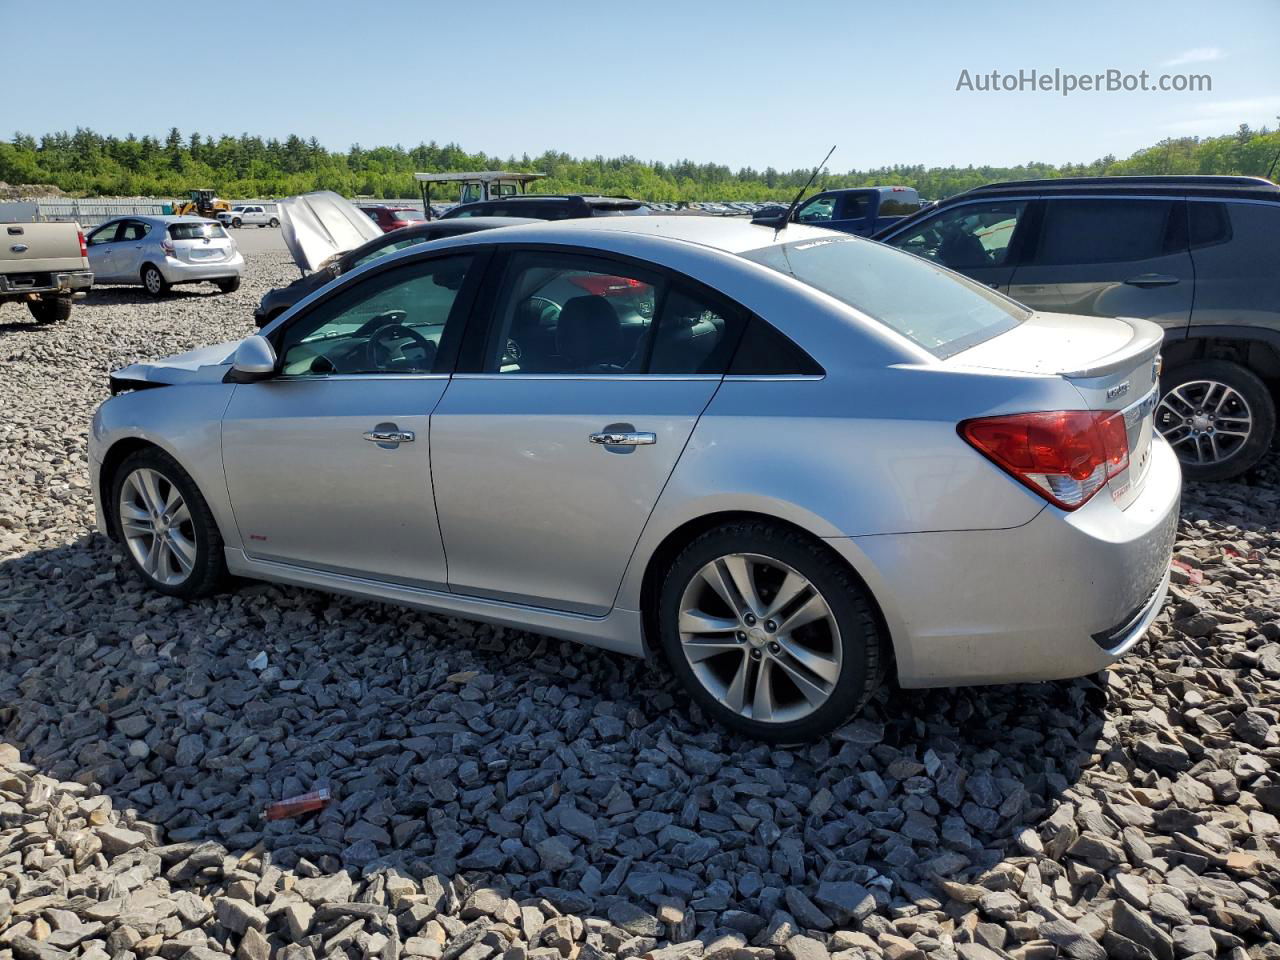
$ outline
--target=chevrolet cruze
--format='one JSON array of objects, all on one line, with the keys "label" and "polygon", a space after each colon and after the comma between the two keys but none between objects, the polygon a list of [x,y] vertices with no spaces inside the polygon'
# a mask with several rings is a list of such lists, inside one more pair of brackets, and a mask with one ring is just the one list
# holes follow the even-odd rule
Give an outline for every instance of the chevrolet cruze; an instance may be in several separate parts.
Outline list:
[{"label": "chevrolet cruze", "polygon": [[707,714],[749,735],[781,742],[813,737],[846,720],[890,674],[905,688],[1051,679],[1096,672],[1139,641],[1164,600],[1181,487],[1178,460],[1153,428],[1161,329],[1143,320],[1036,313],[975,282],[909,254],[858,238],[794,224],[783,229],[715,217],[582,219],[506,228],[425,243],[370,263],[322,287],[248,339],[118,371],[93,423],[90,458],[100,529],[121,543],[138,574],[155,590],[187,599],[207,595],[232,575],[369,597],[551,634],[632,655],[660,654]]}]

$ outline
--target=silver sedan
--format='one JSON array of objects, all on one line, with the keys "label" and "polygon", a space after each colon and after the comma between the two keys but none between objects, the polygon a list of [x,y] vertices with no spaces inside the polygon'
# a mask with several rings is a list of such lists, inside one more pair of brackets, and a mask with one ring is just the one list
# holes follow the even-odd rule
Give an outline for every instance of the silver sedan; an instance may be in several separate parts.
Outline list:
[{"label": "silver sedan", "polygon": [[217,589],[229,574],[360,595],[547,633],[632,655],[661,655],[707,714],[754,737],[785,742],[819,735],[847,719],[891,673],[905,687],[1063,678],[1095,671],[1127,652],[1143,634],[1164,600],[1181,487],[1178,460],[1152,428],[1161,331],[1147,321],[1038,314],[957,274],[871,241],[794,224],[781,230],[727,218],[657,217],[583,220],[512,227],[418,245],[334,280],[248,339],[118,371],[94,420],[89,454],[100,530],[122,543],[139,575],[156,591],[192,599]]}]

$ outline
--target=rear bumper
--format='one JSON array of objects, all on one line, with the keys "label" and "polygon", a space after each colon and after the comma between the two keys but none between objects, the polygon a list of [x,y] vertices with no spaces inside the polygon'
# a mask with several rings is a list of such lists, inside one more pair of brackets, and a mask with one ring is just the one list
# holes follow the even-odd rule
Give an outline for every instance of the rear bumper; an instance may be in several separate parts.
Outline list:
[{"label": "rear bumper", "polygon": [[0,296],[23,296],[29,294],[45,294],[64,295],[86,290],[92,286],[94,275],[89,271],[61,271],[49,273],[23,274],[0,274]]},{"label": "rear bumper", "polygon": [[893,640],[900,683],[907,688],[1062,679],[1096,672],[1125,654],[1144,634],[1161,609],[1168,587],[1168,568],[1177,527],[1181,487],[1180,467],[1171,449],[1157,435],[1145,487],[1137,499],[1121,511],[1105,490],[1073,514],[1048,506],[1026,524],[1012,529],[909,534],[829,540],[857,568],[870,571],[869,585],[880,602]]},{"label": "rear bumper", "polygon": [[166,281],[171,284],[222,279],[241,276],[244,266],[243,257],[238,251],[229,259],[207,264],[193,264],[167,256],[159,267]]}]

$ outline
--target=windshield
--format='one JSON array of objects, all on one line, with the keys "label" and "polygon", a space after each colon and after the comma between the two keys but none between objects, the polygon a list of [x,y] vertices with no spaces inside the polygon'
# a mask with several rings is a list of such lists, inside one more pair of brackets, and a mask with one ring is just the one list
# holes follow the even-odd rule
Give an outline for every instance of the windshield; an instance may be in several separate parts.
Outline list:
[{"label": "windshield", "polygon": [[213,239],[225,238],[227,234],[221,225],[213,223],[186,222],[169,224],[168,231],[170,238],[174,240]]},{"label": "windshield", "polygon": [[785,274],[830,295],[891,328],[938,357],[945,358],[1012,329],[1030,316],[1030,312],[979,284],[890,247],[852,237],[833,236],[775,245],[742,254],[748,259]]}]

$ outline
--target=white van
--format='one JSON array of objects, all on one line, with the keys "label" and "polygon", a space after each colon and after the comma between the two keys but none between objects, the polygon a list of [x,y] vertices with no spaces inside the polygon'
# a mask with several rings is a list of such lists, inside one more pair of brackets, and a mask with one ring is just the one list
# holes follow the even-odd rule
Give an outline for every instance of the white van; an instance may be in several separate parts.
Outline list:
[{"label": "white van", "polygon": [[230,211],[220,211],[217,215],[219,221],[228,226],[235,228],[251,225],[274,228],[280,226],[278,205],[273,203],[263,203],[261,204],[235,204]]}]

